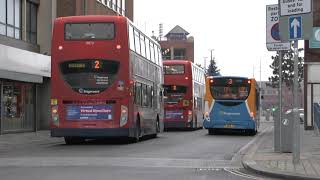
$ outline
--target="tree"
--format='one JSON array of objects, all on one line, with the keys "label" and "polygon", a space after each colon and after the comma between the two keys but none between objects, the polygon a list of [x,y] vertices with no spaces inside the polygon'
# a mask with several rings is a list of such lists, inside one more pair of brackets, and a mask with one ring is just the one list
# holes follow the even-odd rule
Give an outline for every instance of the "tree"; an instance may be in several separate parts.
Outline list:
[{"label": "tree", "polygon": [[220,71],[217,66],[214,57],[210,62],[210,63],[206,72],[206,75],[209,76],[221,76]]},{"label": "tree", "polygon": [[[294,73],[294,50],[292,46],[291,49],[287,51],[283,51],[282,66],[282,80],[285,85],[290,88],[293,87]],[[273,74],[270,78],[269,76],[269,81],[268,85],[274,87],[278,87],[279,83],[279,55],[278,52],[276,56],[272,56],[271,58],[273,61],[271,65],[269,67],[273,70]],[[304,58],[302,57],[298,57],[298,79],[299,85],[303,78],[303,66]],[[298,54],[303,53],[301,52],[305,49],[300,48],[302,49],[298,49]]]}]

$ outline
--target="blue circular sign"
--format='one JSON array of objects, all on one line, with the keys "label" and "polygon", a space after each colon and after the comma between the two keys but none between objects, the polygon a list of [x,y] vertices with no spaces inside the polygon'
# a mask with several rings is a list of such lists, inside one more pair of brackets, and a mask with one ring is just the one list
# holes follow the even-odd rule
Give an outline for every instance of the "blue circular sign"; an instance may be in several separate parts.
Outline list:
[{"label": "blue circular sign", "polygon": [[271,31],[271,35],[273,39],[279,41],[280,40],[279,29],[279,23],[276,23],[272,26]]}]

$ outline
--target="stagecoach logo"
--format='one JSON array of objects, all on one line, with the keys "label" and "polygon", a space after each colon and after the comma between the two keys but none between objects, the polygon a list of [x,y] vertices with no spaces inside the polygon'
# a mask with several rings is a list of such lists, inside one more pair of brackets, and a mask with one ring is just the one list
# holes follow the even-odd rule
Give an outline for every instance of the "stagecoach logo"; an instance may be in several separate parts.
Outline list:
[{"label": "stagecoach logo", "polygon": [[101,92],[98,90],[87,90],[80,88],[79,87],[79,91],[78,89],[79,93],[84,94],[96,94]]},{"label": "stagecoach logo", "polygon": [[241,113],[236,113],[228,112],[220,111],[220,115],[234,116],[239,116],[240,114]]}]

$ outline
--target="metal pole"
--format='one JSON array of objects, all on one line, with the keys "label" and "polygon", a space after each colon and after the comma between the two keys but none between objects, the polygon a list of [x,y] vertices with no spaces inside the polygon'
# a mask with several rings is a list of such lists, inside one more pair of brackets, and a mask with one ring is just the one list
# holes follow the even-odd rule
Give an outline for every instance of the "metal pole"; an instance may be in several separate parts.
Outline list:
[{"label": "metal pole", "polygon": [[[280,127],[281,123],[279,114],[277,115],[279,116],[273,116],[274,124],[274,151],[277,152],[281,152],[281,147],[280,149],[281,143],[281,138]],[[278,51],[279,61],[279,65],[278,63],[279,69],[279,85],[278,90],[279,104],[279,108],[280,109],[281,100],[281,83],[282,75],[281,70],[282,72],[282,65],[281,67],[282,61],[282,51]]]},{"label": "metal pole", "polygon": [[295,40],[294,43],[294,100],[293,111],[294,115],[293,122],[294,123],[293,130],[293,162],[294,164],[298,164],[300,161],[300,128],[299,124],[298,105],[298,40]]},{"label": "metal pole", "polygon": [[279,128],[279,145],[280,145],[279,147],[282,152],[282,133],[281,129],[282,123],[282,61],[283,55],[282,51],[279,51],[279,109],[278,107],[279,113],[279,124],[278,122]]},{"label": "metal pole", "polygon": [[261,57],[260,60],[260,82],[259,87],[260,85],[259,90],[259,117],[258,128],[260,125],[262,113],[262,102],[261,95],[262,97],[261,92],[262,86],[262,82],[261,77],[262,79],[261,63]]},{"label": "metal pole", "polygon": [[206,61],[207,57],[203,57],[204,59],[204,69],[206,75]]}]

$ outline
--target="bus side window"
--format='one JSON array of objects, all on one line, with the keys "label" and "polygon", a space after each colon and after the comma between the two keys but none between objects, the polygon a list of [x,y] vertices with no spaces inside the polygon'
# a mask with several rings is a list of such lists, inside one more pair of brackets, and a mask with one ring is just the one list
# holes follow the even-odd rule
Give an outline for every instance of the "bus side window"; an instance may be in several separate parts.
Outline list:
[{"label": "bus side window", "polygon": [[143,84],[142,87],[142,106],[144,107],[148,107],[148,100],[147,89],[147,85]]},{"label": "bus side window", "polygon": [[136,83],[135,88],[135,104],[140,105],[141,105],[141,83]]},{"label": "bus side window", "polygon": [[151,86],[148,85],[147,88],[147,101],[148,107],[152,107],[152,97]]}]

